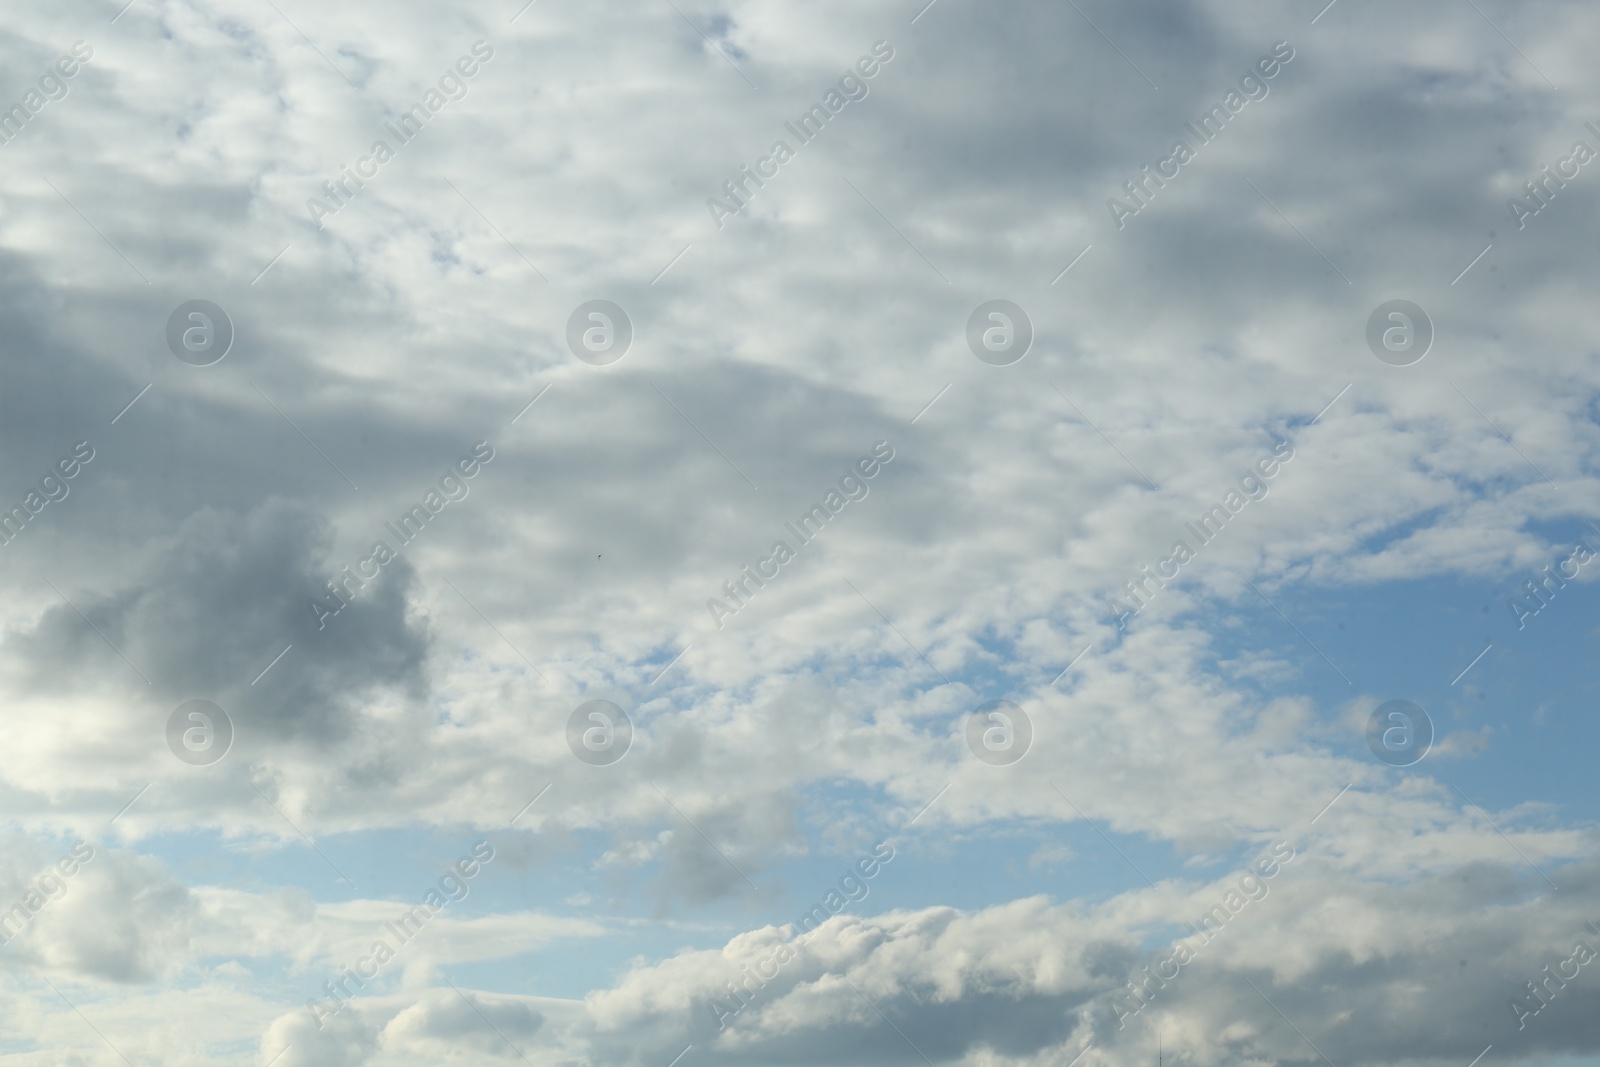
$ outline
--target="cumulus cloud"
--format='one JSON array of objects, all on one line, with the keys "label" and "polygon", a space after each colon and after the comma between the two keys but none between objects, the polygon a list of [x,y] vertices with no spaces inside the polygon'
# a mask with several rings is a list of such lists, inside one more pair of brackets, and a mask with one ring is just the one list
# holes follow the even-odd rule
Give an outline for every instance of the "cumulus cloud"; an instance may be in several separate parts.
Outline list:
[{"label": "cumulus cloud", "polygon": [[[1546,181],[1579,138],[1597,147],[1586,7],[1378,10],[1350,4],[880,4],[371,5],[136,3],[120,12],[72,0],[19,15],[0,41],[14,101],[0,188],[0,502],[32,516],[0,549],[0,797],[8,820],[0,902],[24,898],[67,843],[91,841],[97,857],[10,942],[22,1055],[88,1062],[106,1048],[172,1063],[700,1062],[1145,1063],[1154,1043],[1190,1062],[1450,1063],[1591,1053],[1600,1037],[1580,979],[1520,1027],[1507,1001],[1589,935],[1594,819],[1574,757],[1593,741],[1573,709],[1588,573],[1540,586],[1549,607],[1523,629],[1504,607],[1599,514],[1591,261],[1594,167]],[[320,1028],[304,1004],[437,869],[433,834],[492,833],[505,863],[389,976]],[[1282,840],[1302,855],[1125,1028],[1108,1004],[1222,895],[1241,864]],[[890,838],[901,854],[869,896],[826,924],[726,1024],[707,1006],[796,934],[786,927],[866,846]],[[1375,760],[1364,733],[1374,708],[1400,696],[1426,704],[1437,732],[1426,760],[1404,768]],[[1397,297],[1423,305],[1435,334],[1426,359],[1396,368],[1368,351],[1368,315]],[[235,329],[227,357],[200,368],[167,350],[168,316],[189,299],[216,301]],[[167,716],[193,698],[223,707],[235,731],[223,761],[193,767],[167,749]],[[974,759],[966,715],[1002,697],[1030,717],[1032,748],[1011,767]],[[966,319],[996,297],[1025,308],[1034,342],[1010,367],[974,359]],[[568,346],[573,309],[601,297],[626,309],[633,340],[622,360],[597,367]],[[606,766],[573,757],[567,717],[597,697],[631,715],[631,750]],[[811,539],[791,527],[880,441],[895,457]],[[1274,448],[1293,456],[1213,538],[1192,530]],[[725,219],[706,206],[779,139],[796,150]],[[312,606],[383,540],[396,554],[331,617]],[[25,95],[76,41],[91,55],[47,106]],[[27,500],[78,441],[95,456],[48,505]],[[1144,177],[1182,138],[1200,149],[1162,182]],[[797,552],[776,577],[744,576],[781,539]],[[1216,104],[1231,114],[1203,147],[1189,126]],[[830,114],[815,138],[790,128],[815,103]],[[416,505],[430,514],[414,539],[392,529]],[[479,444],[494,455],[470,478],[456,465]],[[827,102],[848,69],[867,91]],[[1225,103],[1251,68],[1261,95]]]}]

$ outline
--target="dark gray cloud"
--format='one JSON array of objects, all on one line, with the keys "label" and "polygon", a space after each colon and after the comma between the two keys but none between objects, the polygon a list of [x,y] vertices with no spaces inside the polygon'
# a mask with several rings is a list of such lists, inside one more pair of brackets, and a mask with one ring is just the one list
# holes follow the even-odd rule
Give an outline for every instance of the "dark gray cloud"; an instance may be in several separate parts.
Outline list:
[{"label": "dark gray cloud", "polygon": [[[426,632],[406,616],[405,593],[415,574],[403,558],[371,590],[319,629],[308,603],[315,594],[325,600],[330,536],[327,523],[291,502],[270,499],[245,515],[206,508],[183,520],[170,545],[134,583],[109,595],[87,596],[69,586],[62,591],[72,602],[49,608],[35,627],[4,642],[14,668],[34,691],[73,693],[85,678],[119,679],[129,700],[160,707],[198,698],[214,701],[237,716],[240,731],[269,743],[295,740],[321,745],[346,739],[372,688],[393,687],[417,699],[425,690],[422,661],[427,649]],[[254,680],[287,644],[299,653],[286,669]]]},{"label": "dark gray cloud", "polygon": [[[432,958],[317,1031],[293,999],[300,975],[348,916],[307,907],[299,927],[265,902],[175,880],[151,855],[119,852],[39,924],[22,966],[120,989],[90,1013],[119,1038],[154,1011],[155,985],[179,977],[196,999],[174,1028],[238,1018],[214,1046],[262,1034],[261,1063],[436,1063],[457,1056],[556,1064],[701,1062],[1068,1062],[1093,1039],[1084,1067],[1148,1061],[1153,1035],[1187,1061],[1467,1064],[1483,1047],[1528,1060],[1595,1049],[1593,1001],[1577,981],[1519,1032],[1504,1002],[1590,921],[1592,829],[1575,815],[1496,810],[1488,828],[1432,773],[1476,754],[1453,742],[1410,780],[1381,776],[1350,727],[1380,700],[1365,675],[1331,699],[1276,650],[1232,651],[1247,586],[1310,596],[1428,578],[1514,585],[1567,518],[1597,510],[1591,163],[1520,228],[1505,203],[1588,131],[1595,13],[1583,5],[1236,3],[685,5],[246,5],[70,0],[22,14],[0,40],[10,102],[73,40],[90,41],[95,58],[0,154],[0,507],[18,503],[79,440],[95,457],[0,555],[0,703],[15,710],[0,761],[0,800],[32,832],[93,831],[158,850],[198,825],[251,844],[462,823],[540,835],[505,852],[533,867],[599,839],[614,902],[646,902],[662,925],[719,910],[750,930],[725,945],[626,962],[585,1002],[533,998],[499,971],[440,988]],[[1321,853],[1159,1000],[1160,1025],[1108,1028],[1102,1001],[1197,902],[1178,885],[1059,904],[1030,899],[841,921],[720,1038],[701,1014],[727,963],[772,941],[760,924],[815,894],[788,881],[784,862],[878,836],[942,796],[913,831],[934,855],[1083,818],[1177,854],[1228,854],[1311,814],[1343,787],[1351,791],[1315,834]],[[1104,600],[1280,438],[1298,450],[1283,479],[1123,635]],[[870,490],[720,630],[705,605],[880,438],[897,452]],[[880,39],[895,58],[720,230],[704,203]],[[356,600],[320,627],[309,603],[479,440],[496,456]],[[481,38],[495,57],[319,229],[305,203]],[[1107,206],[1282,40],[1295,58],[1120,229]],[[981,777],[961,741],[960,716],[1001,687],[1037,718],[1036,748],[1013,775]],[[230,761],[208,771],[175,763],[161,731],[174,706],[198,697],[225,707],[239,730]],[[1399,296],[1424,305],[1438,330],[1432,353],[1410,369],[1373,360],[1363,334],[1371,309]],[[606,769],[574,761],[563,734],[572,708],[598,694],[628,706],[636,748]],[[1024,306],[1037,336],[1024,361],[998,368],[972,358],[963,331],[974,306],[999,297]],[[167,316],[199,297],[226,308],[237,334],[226,360],[195,368],[166,350]],[[567,350],[567,317],[597,297],[619,302],[635,328],[625,359],[596,368]],[[1508,841],[1564,887],[1544,899],[1505,864]],[[217,959],[245,961],[283,983],[238,993]],[[1075,814],[1047,787],[1056,771],[1072,773]]]}]

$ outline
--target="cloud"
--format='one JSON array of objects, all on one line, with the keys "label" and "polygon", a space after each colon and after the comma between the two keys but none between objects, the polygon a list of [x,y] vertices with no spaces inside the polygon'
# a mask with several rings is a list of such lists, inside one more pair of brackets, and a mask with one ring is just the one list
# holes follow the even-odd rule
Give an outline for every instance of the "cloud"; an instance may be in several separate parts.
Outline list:
[{"label": "cloud", "polygon": [[[261,1065],[513,1059],[667,1065],[691,1042],[695,1061],[1054,1063],[1146,1063],[1151,1037],[1193,1062],[1469,1063],[1483,1048],[1530,1061],[1596,1047],[1581,981],[1518,1031],[1504,1001],[1584,931],[1595,833],[1581,777],[1560,760],[1593,746],[1566,702],[1582,685],[1555,654],[1585,582],[1477,666],[1478,707],[1449,679],[1490,641],[1474,612],[1542,567],[1598,510],[1593,250],[1580,239],[1595,203],[1588,167],[1519,228],[1505,202],[1588,131],[1590,7],[1370,10],[1351,4],[957,5],[487,6],[137,3],[121,13],[75,0],[18,15],[0,53],[27,80],[80,38],[95,57],[10,143],[0,193],[0,502],[18,500],[78,440],[97,457],[0,555],[0,801],[17,831],[0,883],[20,893],[73,833],[102,853],[12,947],[21,977],[7,1027],[87,1060],[94,1035],[31,979],[48,975],[137,1060],[220,1062],[258,1038]],[[508,878],[323,1030],[302,1004],[408,893],[412,841],[464,826],[505,837]],[[1149,1008],[1160,1024],[1117,1030],[1105,1002],[1209,904],[1237,861],[1282,838],[1306,856]],[[819,935],[723,1032],[706,1006],[858,848],[892,836],[908,872]],[[880,439],[897,453],[861,500],[719,630],[704,603]],[[896,54],[853,103],[719,230],[704,204],[878,40]],[[479,440],[496,459],[324,628],[308,604]],[[1279,441],[1296,459],[1122,630],[1107,605]],[[1280,41],[1296,58],[1121,230],[1106,204]],[[495,58],[319,228],[306,205],[480,39]],[[1403,689],[1438,712],[1435,752],[1405,774],[1369,759],[1365,716]],[[965,715],[1003,696],[1032,717],[1034,748],[1011,768],[977,764],[964,744]],[[223,706],[237,731],[223,763],[192,768],[166,750],[166,717],[190,698]],[[1365,347],[1367,316],[1403,296],[1433,317],[1434,349],[1411,368],[1379,363]],[[198,297],[225,307],[237,337],[225,360],[195,368],[165,350],[167,316]],[[1035,345],[1012,367],[974,360],[963,331],[974,306],[1003,297],[1027,309]],[[566,717],[596,695],[627,707],[634,748],[604,769],[571,758]],[[600,297],[625,307],[635,338],[623,361],[596,368],[566,347],[572,310]]]},{"label": "cloud", "polygon": [[544,1022],[544,1017],[529,1004],[516,998],[457,995],[453,993],[449,996],[437,995],[412,1005],[394,1017],[384,1028],[382,1041],[413,1048],[426,1042],[436,1044],[443,1050],[458,1047],[464,1042],[484,1053],[503,1052],[504,1042],[533,1037]]},{"label": "cloud", "polygon": [[274,707],[251,726],[277,741],[296,737],[321,742],[338,741],[350,733],[348,693],[359,694],[378,686],[420,688],[420,662],[427,649],[424,633],[405,617],[405,592],[412,574],[405,563],[367,598],[357,599],[330,632],[319,633],[307,604],[313,593],[323,597],[330,534],[325,522],[295,503],[271,499],[244,515],[203,508],[183,521],[169,546],[136,583],[105,596],[84,599],[81,609],[64,603],[47,610],[34,628],[5,642],[19,685],[37,693],[83,680],[83,667],[96,667],[89,677],[137,671],[162,680],[158,697],[177,703],[197,693],[239,709],[249,705],[254,678],[283,644],[299,644],[305,661],[274,692]]}]

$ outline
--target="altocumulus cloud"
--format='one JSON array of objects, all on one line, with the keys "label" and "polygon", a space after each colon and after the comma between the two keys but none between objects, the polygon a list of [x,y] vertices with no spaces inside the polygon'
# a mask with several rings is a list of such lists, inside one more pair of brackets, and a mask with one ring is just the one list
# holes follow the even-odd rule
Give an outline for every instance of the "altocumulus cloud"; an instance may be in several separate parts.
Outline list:
[{"label": "altocumulus cloud", "polygon": [[[32,82],[80,39],[94,56],[8,146],[0,250],[7,362],[0,374],[0,500],[22,500],[71,442],[92,441],[94,463],[6,549],[0,615],[1,784],[11,833],[0,888],[19,891],[80,836],[97,856],[13,944],[1,1025],[38,1058],[189,1064],[730,1063],[1146,1064],[1161,1046],[1188,1063],[1450,1064],[1593,1055],[1600,1040],[1587,969],[1522,1028],[1506,1004],[1595,921],[1594,813],[1577,757],[1598,739],[1571,706],[1589,624],[1587,568],[1521,632],[1501,606],[1596,514],[1594,256],[1580,238],[1598,187],[1582,172],[1524,214],[1506,207],[1594,121],[1593,6],[1380,9],[1350,4],[863,4],[598,7],[134,4],[122,13],[74,0],[16,14],[0,55]],[[494,841],[496,874],[318,1032],[303,1005],[467,834]],[[320,633],[306,604],[471,441],[494,441],[493,484],[398,557]],[[1118,632],[1104,600],[1278,441],[1294,441],[1293,472]],[[890,475],[716,630],[705,601],[878,440],[894,441]],[[1108,1005],[1226,892],[1231,874],[1276,840],[1294,841],[1295,863],[1125,1029]],[[890,835],[896,862],[719,1032],[706,1004],[795,933],[782,925],[832,885],[843,862]],[[1226,95],[1281,40],[1294,58],[1121,232],[1105,201]],[[830,91],[856,96],[810,145],[737,181],[738,224],[708,229],[706,195]],[[1362,733],[1374,707],[1400,696],[1429,708],[1441,741],[1407,769],[1373,760]],[[1035,337],[1026,358],[1003,368],[974,359],[961,330],[975,306],[1001,297],[1026,309]],[[1378,361],[1362,339],[1368,314],[1394,298],[1426,307],[1438,341],[1408,368]],[[166,350],[166,317],[195,298],[226,308],[237,336],[225,360],[195,368]],[[1023,707],[1035,726],[1027,759],[994,767],[965,747],[965,716],[991,698]],[[213,700],[233,720],[233,748],[209,767],[175,761],[161,731],[189,699]],[[631,749],[605,767],[574,759],[563,734],[574,707],[603,697],[631,716]],[[574,308],[601,297],[626,309],[635,340],[614,365],[577,360],[564,338]],[[385,161],[362,149],[414,101],[432,117]],[[1024,862],[1044,846],[1078,858],[1041,869]]]}]

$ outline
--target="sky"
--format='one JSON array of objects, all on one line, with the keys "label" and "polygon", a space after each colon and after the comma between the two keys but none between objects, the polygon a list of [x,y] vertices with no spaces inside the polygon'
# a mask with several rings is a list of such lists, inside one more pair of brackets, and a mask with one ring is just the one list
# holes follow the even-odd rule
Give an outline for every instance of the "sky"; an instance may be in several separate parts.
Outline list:
[{"label": "sky", "polygon": [[9,13],[0,43],[0,1065],[638,1067],[1277,1067],[1594,1067],[1600,1063],[1600,797],[1595,785],[1600,550],[1599,105],[1593,4],[1342,0],[733,2],[68,0]]}]

